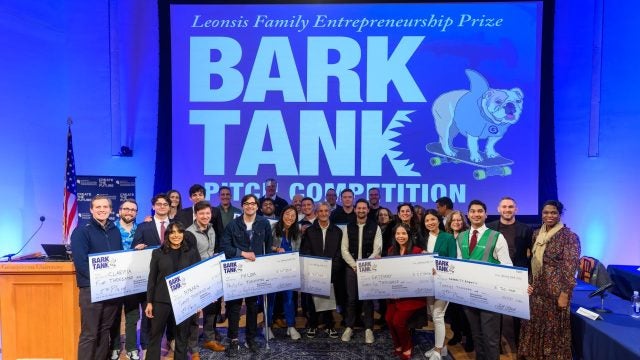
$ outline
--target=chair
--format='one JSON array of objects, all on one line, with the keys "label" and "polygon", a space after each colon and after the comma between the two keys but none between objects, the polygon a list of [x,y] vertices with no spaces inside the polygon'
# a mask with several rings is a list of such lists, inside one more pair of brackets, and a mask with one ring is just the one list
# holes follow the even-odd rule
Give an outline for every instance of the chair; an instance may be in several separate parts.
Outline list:
[{"label": "chair", "polygon": [[604,285],[608,284],[612,282],[608,273],[605,266],[598,260],[592,257],[586,256],[580,257],[579,264],[578,279],[593,285],[599,288]]}]

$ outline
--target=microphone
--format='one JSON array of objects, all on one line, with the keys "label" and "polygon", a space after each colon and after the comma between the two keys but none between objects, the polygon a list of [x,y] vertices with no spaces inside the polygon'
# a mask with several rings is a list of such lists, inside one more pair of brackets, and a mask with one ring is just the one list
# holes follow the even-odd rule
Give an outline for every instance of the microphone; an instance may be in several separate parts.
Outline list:
[{"label": "microphone", "polygon": [[599,296],[603,297],[606,295],[605,292],[605,291],[614,286],[614,285],[613,281],[602,286],[588,295],[588,298],[591,298],[599,295]]},{"label": "microphone", "polygon": [[40,216],[39,221],[40,219],[40,224],[36,230],[29,238],[21,248],[15,253],[3,255],[1,258],[8,258],[8,261],[12,261],[13,257],[21,252],[35,236],[40,230],[42,227],[46,218],[44,217],[46,216]]},{"label": "microphone", "polygon": [[612,311],[604,307],[604,299],[606,296],[606,290],[614,286],[614,282],[609,282],[591,293],[587,296],[590,298],[597,296],[600,296],[601,300],[601,306],[599,307],[596,306],[592,308],[595,312],[602,313],[609,313]]}]

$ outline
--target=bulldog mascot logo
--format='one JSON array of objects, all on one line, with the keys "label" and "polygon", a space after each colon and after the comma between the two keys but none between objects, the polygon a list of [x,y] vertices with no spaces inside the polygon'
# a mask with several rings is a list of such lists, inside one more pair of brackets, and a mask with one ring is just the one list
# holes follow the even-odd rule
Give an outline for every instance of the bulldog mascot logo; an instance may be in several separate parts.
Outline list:
[{"label": "bulldog mascot logo", "polygon": [[476,163],[480,163],[484,160],[479,150],[478,139],[486,140],[485,153],[488,158],[495,158],[501,156],[495,150],[495,145],[504,135],[509,127],[518,121],[522,112],[523,100],[523,93],[520,88],[504,89],[492,89],[485,78],[479,73],[470,69],[464,70],[470,82],[470,90],[454,90],[441,95],[433,102],[432,111],[436,129],[442,149],[446,155],[453,157],[457,155],[452,141],[459,133],[467,138],[467,147],[470,153],[470,160]]}]

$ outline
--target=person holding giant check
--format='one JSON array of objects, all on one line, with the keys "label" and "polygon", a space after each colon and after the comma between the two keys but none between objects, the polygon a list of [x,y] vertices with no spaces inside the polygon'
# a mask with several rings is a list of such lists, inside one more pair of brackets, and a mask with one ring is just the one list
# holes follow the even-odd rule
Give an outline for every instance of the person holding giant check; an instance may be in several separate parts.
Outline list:
[{"label": "person holding giant check", "polygon": [[91,199],[90,210],[92,218],[85,226],[76,227],[71,235],[71,246],[76,274],[77,285],[79,289],[79,303],[81,315],[81,326],[78,344],[78,359],[106,359],[109,348],[109,331],[118,310],[119,301],[112,299],[92,303],[91,298],[90,265],[89,258],[90,254],[120,250],[123,250],[120,233],[113,223],[109,218],[112,208],[112,202],[107,196],[97,195]]},{"label": "person holding giant check", "polygon": [[[331,276],[332,285],[344,271],[344,262],[341,256],[341,252],[342,230],[330,221],[331,210],[328,202],[321,202],[318,206],[316,210],[317,221],[307,228],[303,235],[300,248],[300,254],[328,258],[332,259]],[[317,311],[312,297],[308,296],[309,317],[308,328],[306,334],[308,338],[315,338],[319,322],[325,324],[325,331],[330,338],[338,338],[338,333],[334,327],[333,315],[331,310]],[[334,290],[340,291],[335,286]]]},{"label": "person holding giant check", "polygon": [[[395,354],[402,359],[411,359],[413,346],[412,338],[407,323],[410,317],[415,313],[426,306],[426,302],[424,297],[414,297],[410,298],[387,299],[387,310],[385,315],[385,319],[388,326],[393,341]],[[411,236],[411,227],[408,223],[399,222],[392,228],[392,232],[394,239],[393,243],[387,251],[388,256],[402,256],[422,253],[423,249],[413,242],[414,237]]]},{"label": "person holding giant check", "polygon": [[[508,245],[503,235],[496,231],[487,228],[485,221],[487,217],[486,210],[486,204],[478,200],[473,200],[469,203],[468,214],[471,227],[459,235],[457,239],[462,259],[486,262],[512,266],[512,262],[509,255]],[[499,358],[500,335],[500,326],[501,318],[500,314],[476,308],[466,307],[465,312],[469,321],[476,352],[476,360],[495,360]]]},{"label": "person holding giant check", "polygon": [[[200,255],[201,259],[208,259],[215,256],[219,249],[219,244],[220,234],[218,234],[211,223],[212,218],[211,205],[208,201],[203,200],[194,204],[193,209],[195,215],[195,219],[192,225],[185,230],[191,233],[195,237],[196,243],[196,248]],[[221,303],[222,297],[202,308],[203,324],[203,332],[204,340],[203,347],[216,352],[224,351],[225,347],[216,340],[220,337],[216,328],[216,319],[221,311]],[[191,353],[191,360],[199,359],[200,346],[198,345],[199,335],[199,329],[198,316],[197,314],[192,318],[190,333],[189,346]]]},{"label": "person holding giant check", "polygon": [[[301,231],[297,224],[298,213],[294,205],[288,205],[282,209],[279,221],[275,224],[272,231],[273,240],[272,251],[279,253],[297,251],[299,250],[301,238]],[[295,316],[297,308],[297,296],[294,300],[294,290],[287,290],[282,292],[283,304],[287,326],[287,333],[293,340],[297,340],[301,337],[295,326]],[[269,294],[268,313],[267,322],[270,326],[273,321],[273,317],[276,293]],[[268,328],[268,337],[272,338],[273,334],[270,328]]]},{"label": "person holding giant check", "polygon": [[[180,222],[168,224],[164,236],[162,247],[153,250],[151,259],[147,290],[147,302],[145,314],[150,320],[150,339],[148,349],[144,357],[149,360],[159,360],[161,355],[161,341],[168,322],[173,315],[173,309],[165,277],[201,261],[197,248],[188,244],[186,240],[186,230]],[[188,320],[176,325],[175,340],[175,351],[174,356],[176,360],[187,360],[187,350],[190,328],[190,322]]]},{"label": "person holding giant check", "polygon": [[[225,229],[221,245],[227,259],[234,259],[243,258],[249,261],[256,261],[256,256],[272,252],[273,241],[271,227],[269,221],[261,216],[257,216],[258,198],[252,194],[247,194],[241,199],[243,215],[232,220]],[[243,298],[226,301],[227,317],[229,322],[228,335],[230,342],[226,349],[228,357],[237,357],[239,353],[239,344],[238,331]],[[257,352],[258,348],[255,338],[257,331],[257,296],[244,298],[246,306],[246,322],[245,345],[252,352]]]},{"label": "person holding giant check", "polygon": [[341,249],[342,256],[348,267],[345,274],[347,287],[348,306],[347,307],[346,327],[342,335],[341,340],[345,342],[351,341],[356,318],[360,316],[360,311],[357,310],[359,300],[362,305],[362,309],[364,313],[363,320],[365,327],[365,343],[370,344],[375,343],[375,338],[373,332],[373,302],[370,300],[364,300],[360,301],[358,295],[357,270],[357,265],[356,260],[369,258],[371,259],[380,257],[382,250],[382,237],[381,232],[376,222],[368,219],[369,205],[368,201],[364,199],[359,199],[356,203],[355,209],[356,217],[356,221],[348,224],[346,230],[343,234]]},{"label": "person holding giant check", "polygon": [[[421,222],[424,227],[427,247],[425,250],[429,253],[437,253],[439,256],[457,258],[458,249],[455,239],[452,234],[445,232],[442,217],[436,209],[427,209],[423,217]],[[435,331],[435,347],[424,354],[430,360],[440,360],[442,355],[446,355],[446,347],[444,347],[445,333],[445,323],[444,319],[446,310],[448,305],[447,301],[437,299],[430,295],[427,299],[429,311],[432,315]]]}]

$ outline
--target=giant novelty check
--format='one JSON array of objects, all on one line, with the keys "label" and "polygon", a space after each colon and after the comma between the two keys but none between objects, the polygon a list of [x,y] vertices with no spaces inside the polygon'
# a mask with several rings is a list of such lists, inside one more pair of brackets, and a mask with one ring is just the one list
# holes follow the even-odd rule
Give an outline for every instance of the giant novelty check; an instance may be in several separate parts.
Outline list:
[{"label": "giant novelty check", "polygon": [[301,282],[300,291],[306,293],[325,296],[330,296],[331,288],[332,259],[310,256],[300,256]]},{"label": "giant novelty check", "polygon": [[131,250],[94,254],[89,257],[89,266],[91,293],[92,302],[96,302],[142,292],[146,292],[150,261],[152,252],[154,248],[147,248],[143,250]]},{"label": "giant novelty check", "polygon": [[426,297],[434,294],[434,285],[432,271],[434,264],[434,256],[430,254],[419,254],[415,255],[393,256],[376,259],[365,259],[357,260],[357,277],[359,300],[417,297]]},{"label": "giant novelty check", "polygon": [[436,257],[435,262],[436,273],[435,280],[435,297],[441,299],[468,306],[521,318],[529,319],[528,273],[526,268],[507,266],[464,260]]},{"label": "giant novelty check", "polygon": [[255,261],[251,261],[244,259],[238,259],[226,260],[221,263],[221,270],[222,274],[225,300],[231,300],[287,290],[298,289],[300,286],[300,262],[298,252],[289,252],[257,256]]},{"label": "giant novelty check", "polygon": [[223,295],[222,277],[220,271],[220,264],[225,258],[224,252],[215,256],[197,263],[165,278],[171,301],[176,323],[178,324],[194,314],[200,309],[214,302]]}]

